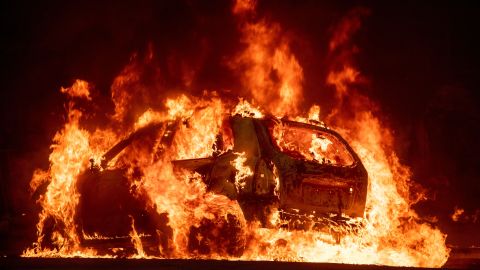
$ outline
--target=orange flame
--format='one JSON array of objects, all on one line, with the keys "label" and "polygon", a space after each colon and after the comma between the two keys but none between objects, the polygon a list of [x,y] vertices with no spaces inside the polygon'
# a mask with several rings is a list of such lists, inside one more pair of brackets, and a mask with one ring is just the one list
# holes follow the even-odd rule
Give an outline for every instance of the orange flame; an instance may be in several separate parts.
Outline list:
[{"label": "orange flame", "polygon": [[133,218],[133,217],[130,216],[132,224],[131,227],[132,227],[132,231],[130,233],[131,240],[137,253],[133,258],[143,258],[147,257],[147,256],[143,248],[143,246],[140,237],[135,228],[135,222]]},{"label": "orange flame", "polygon": [[69,96],[74,97],[84,98],[88,100],[91,100],[89,86],[88,82],[81,80],[77,79],[71,87],[67,88],[61,88],[61,92],[64,93],[68,94]]},{"label": "orange flame", "polygon": [[234,166],[237,171],[235,175],[235,184],[237,191],[238,192],[245,188],[246,184],[245,178],[252,176],[253,176],[253,172],[251,168],[244,164],[247,160],[246,156],[245,158],[245,154],[244,152],[242,153],[234,153],[238,156],[237,157],[236,159],[232,161],[232,165]]},{"label": "orange flame", "polygon": [[[258,103],[263,104],[273,114],[280,117],[289,114],[294,115],[298,113],[302,95],[303,70],[289,47],[290,40],[281,30],[279,25],[262,20],[255,22],[246,21],[246,17],[239,17],[240,21],[242,36],[242,41],[246,46],[245,50],[234,59],[230,64],[231,68],[240,73],[242,80],[243,86],[247,91]],[[234,8],[234,13],[237,14],[241,11],[246,12],[253,12],[255,3],[252,1],[237,1]]]}]

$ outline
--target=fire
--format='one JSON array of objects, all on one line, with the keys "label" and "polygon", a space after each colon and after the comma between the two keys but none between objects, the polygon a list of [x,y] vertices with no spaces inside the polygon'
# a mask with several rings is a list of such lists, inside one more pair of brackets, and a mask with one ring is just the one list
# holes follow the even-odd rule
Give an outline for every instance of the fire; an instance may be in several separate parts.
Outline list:
[{"label": "fire", "polygon": [[282,33],[279,25],[262,19],[255,21],[249,20],[249,15],[254,15],[255,7],[255,1],[237,1],[233,11],[237,15],[242,35],[242,43],[246,44],[246,49],[242,52],[233,60],[229,63],[232,68],[240,74],[244,86],[246,90],[246,94],[250,95],[273,114],[280,117],[288,114],[292,116],[296,115],[299,111],[300,102],[302,101],[302,93],[303,71],[298,61],[292,52],[289,45],[290,42],[289,37]]},{"label": "fire", "polygon": [[242,99],[240,99],[240,100],[234,109],[233,114],[232,112],[233,115],[238,114],[242,116],[247,117],[251,116],[255,118],[263,118],[264,114],[257,108],[253,107],[250,103]]},{"label": "fire", "polygon": [[308,115],[308,119],[311,120],[316,121],[320,121],[320,106],[316,105],[313,105],[309,110]]},{"label": "fire", "polygon": [[345,66],[342,70],[337,72],[333,71],[328,75],[327,82],[331,84],[336,86],[337,90],[337,95],[341,96],[345,96],[347,89],[348,91],[348,84],[356,81],[357,77],[360,73],[353,68],[348,66]]},{"label": "fire", "polygon": [[[141,61],[134,58],[114,81],[111,90],[114,112],[105,112],[112,122],[86,129],[83,123],[91,117],[75,102],[78,98],[94,104],[87,82],[78,80],[69,88],[62,88],[61,92],[69,96],[68,118],[63,128],[54,135],[49,170],[35,170],[30,187],[35,190],[47,185],[38,202],[42,208],[37,226],[38,240],[22,255],[53,257],[92,257],[125,256],[133,258],[202,258],[256,260],[273,260],[438,267],[446,262],[449,252],[445,244],[445,234],[423,221],[412,209],[413,202],[409,200],[410,170],[400,163],[394,152],[391,133],[375,115],[365,97],[353,91],[351,85],[359,80],[362,74],[349,62],[335,65],[325,80],[336,89],[338,105],[326,118],[318,105],[313,105],[306,115],[302,114],[303,69],[290,48],[290,40],[278,24],[262,19],[255,19],[255,1],[237,1],[233,9],[238,21],[245,49],[228,63],[241,79],[246,97],[238,102],[222,98],[221,92],[206,91],[200,96],[184,94],[167,96],[157,103],[144,99],[151,96],[143,86],[137,87],[142,75]],[[322,121],[327,122],[345,138],[358,155],[367,170],[369,178],[365,215],[347,220],[342,226],[333,221],[321,230],[307,224],[303,230],[286,229],[282,224],[281,214],[275,202],[268,205],[268,225],[247,221],[235,196],[247,187],[246,179],[253,176],[257,165],[247,163],[246,152],[233,152],[232,131],[226,119],[231,116],[249,117],[258,120],[273,119],[279,123],[272,127],[273,138],[279,148],[311,162],[349,166],[353,161],[334,136],[298,128],[286,129],[278,118],[312,124],[327,130]],[[106,172],[122,172],[134,202],[142,202],[146,212],[154,219],[154,235],[145,235],[140,219],[129,214],[127,235],[134,253],[122,253],[112,249],[110,253],[84,245],[82,241],[100,239],[121,239],[123,235],[102,235],[97,232],[83,232],[79,221],[79,204],[82,199],[80,179]],[[233,153],[226,163],[234,169],[234,190],[231,197],[213,193],[200,174],[173,165],[180,160],[198,159],[198,167],[208,171],[212,157],[222,157],[226,153]],[[355,22],[344,22],[329,44],[332,53],[340,49],[359,25]],[[275,164],[262,164],[272,169],[273,191],[277,198],[282,192],[281,178]],[[147,236],[156,239],[153,246],[143,245]],[[343,114],[344,106],[351,106],[352,114]],[[104,153],[114,148],[117,153],[111,157]],[[128,148],[122,146],[122,142],[131,144]],[[346,96],[355,102],[347,103]],[[149,54],[145,62],[154,56]]]},{"label": "fire", "polygon": [[465,212],[464,209],[460,208],[455,207],[454,212],[451,217],[452,220],[456,222],[460,220],[460,218],[464,213]]},{"label": "fire", "polygon": [[147,256],[143,248],[143,246],[140,237],[135,228],[135,223],[133,217],[130,216],[130,217],[132,221],[132,230],[130,234],[129,235],[131,238],[132,243],[137,253],[137,255],[132,256],[135,258],[143,258],[147,257]]},{"label": "fire", "polygon": [[[214,97],[210,100],[203,100],[197,101],[195,111],[192,111],[188,118],[184,121],[187,121],[187,125],[180,125],[179,129],[177,129],[173,145],[176,151],[175,159],[185,159],[202,157],[206,157],[211,155],[215,149],[216,134],[219,133],[222,121],[224,110],[223,105],[219,98]],[[172,106],[169,112],[169,114],[177,110],[183,113],[187,110]]]},{"label": "fire", "polygon": [[[57,133],[53,139],[52,152],[49,159],[51,165],[47,174],[50,179],[46,192],[40,197],[39,202],[42,207],[37,228],[39,235],[38,243],[31,250],[27,250],[26,254],[34,255],[49,254],[53,251],[42,249],[40,245],[44,238],[50,233],[51,240],[62,248],[53,252],[57,256],[71,256],[80,252],[84,252],[78,245],[79,241],[79,237],[75,228],[75,223],[74,218],[79,196],[75,186],[76,178],[88,165],[88,160],[92,157],[93,153],[89,146],[89,135],[86,130],[82,130],[79,126],[80,111],[71,108],[69,114],[69,122],[65,125],[64,129]],[[60,221],[59,225],[62,229],[57,231],[49,232],[44,231],[45,222],[55,222]],[[90,254],[87,250],[85,254]]]},{"label": "fire", "polygon": [[247,160],[245,156],[245,152],[242,153],[235,153],[238,157],[232,162],[232,166],[233,165],[237,171],[237,172],[235,176],[235,185],[238,193],[239,192],[246,187],[245,177],[246,178],[252,176],[253,176],[253,172],[251,168],[246,165],[245,164]]},{"label": "fire", "polygon": [[70,88],[63,88],[63,86],[60,90],[62,93],[66,93],[72,97],[75,97],[84,98],[88,100],[91,100],[89,86],[88,82],[81,80],[77,79],[74,83]]}]

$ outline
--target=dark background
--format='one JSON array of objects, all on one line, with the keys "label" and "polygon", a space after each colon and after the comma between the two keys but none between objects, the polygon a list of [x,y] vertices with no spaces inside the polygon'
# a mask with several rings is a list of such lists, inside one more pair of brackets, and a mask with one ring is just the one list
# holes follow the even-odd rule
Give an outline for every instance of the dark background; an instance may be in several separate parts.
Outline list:
[{"label": "dark background", "polygon": [[[0,189],[0,254],[17,254],[33,241],[38,210],[29,195],[28,184],[34,168],[48,168],[48,155],[52,137],[64,122],[64,98],[59,92],[60,87],[70,86],[77,77],[93,83],[95,99],[105,100],[106,107],[111,109],[112,104],[108,102],[110,85],[135,52],[144,53],[150,44],[157,56],[155,65],[159,67],[163,89],[179,87],[197,93],[203,90],[239,89],[239,81],[224,63],[241,48],[240,36],[235,19],[230,12],[232,3],[227,1],[104,1],[3,1],[0,6],[1,20],[1,48]],[[480,173],[479,164],[480,136],[479,87],[480,33],[478,20],[480,10],[466,2],[410,1],[338,1],[324,2],[312,1],[260,1],[257,13],[281,24],[283,29],[293,37],[292,48],[304,70],[305,100],[313,100],[328,110],[332,105],[333,90],[325,85],[328,43],[335,25],[353,8],[361,6],[370,9],[371,14],[363,20],[363,26],[353,37],[359,51],[356,56],[359,69],[371,83],[361,91],[381,106],[381,119],[394,130],[397,152],[402,162],[410,166],[414,173],[414,180],[427,188],[430,200],[420,203],[416,208],[425,217],[438,217],[437,225],[448,234],[447,243],[461,246],[480,245]],[[187,88],[182,78],[186,66],[194,70],[194,78]],[[450,219],[455,207],[465,208],[465,215],[456,223]]]}]

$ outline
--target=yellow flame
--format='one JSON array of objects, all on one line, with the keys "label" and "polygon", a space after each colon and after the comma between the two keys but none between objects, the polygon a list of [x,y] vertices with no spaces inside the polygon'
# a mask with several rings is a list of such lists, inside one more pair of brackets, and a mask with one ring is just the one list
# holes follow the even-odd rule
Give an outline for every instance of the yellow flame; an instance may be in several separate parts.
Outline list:
[{"label": "yellow flame", "polygon": [[245,188],[246,184],[246,178],[252,176],[253,176],[253,172],[251,168],[245,164],[247,160],[246,155],[245,157],[245,152],[241,152],[243,153],[234,153],[238,156],[230,163],[235,167],[236,171],[235,178],[235,185],[237,189],[237,193],[241,191]]}]

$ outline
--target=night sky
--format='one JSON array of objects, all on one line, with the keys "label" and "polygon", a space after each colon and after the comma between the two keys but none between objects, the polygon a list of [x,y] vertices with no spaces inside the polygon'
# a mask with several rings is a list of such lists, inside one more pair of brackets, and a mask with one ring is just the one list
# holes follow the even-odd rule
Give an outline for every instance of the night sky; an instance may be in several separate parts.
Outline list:
[{"label": "night sky", "polygon": [[[401,161],[412,168],[414,180],[428,190],[429,200],[418,204],[416,208],[422,216],[438,218],[437,226],[449,235],[447,242],[453,245],[480,245],[480,236],[476,229],[480,226],[480,107],[480,30],[478,20],[480,10],[466,3],[429,1],[271,1],[259,1],[258,14],[278,23],[293,37],[292,49],[304,71],[305,100],[314,101],[327,110],[332,107],[334,91],[324,83],[328,69],[328,43],[334,27],[350,10],[360,7],[368,9],[371,14],[364,17],[361,29],[352,37],[357,49],[355,63],[362,74],[370,83],[359,91],[379,105],[379,118],[394,130],[396,151]],[[64,98],[58,89],[71,85],[77,77],[94,84],[94,94],[110,110],[113,105],[108,101],[111,82],[127,63],[133,53],[145,54],[150,45],[157,56],[155,64],[161,70],[161,82],[165,89],[185,88],[181,79],[183,67],[195,69],[194,79],[188,89],[193,95],[204,90],[239,89],[238,79],[225,64],[225,60],[241,49],[239,30],[230,10],[233,2],[227,1],[74,1],[4,1],[0,4],[1,22],[1,55],[0,198],[0,239],[10,239],[0,243],[0,254],[16,254],[33,241],[37,209],[29,194],[28,183],[35,168],[47,168],[50,140],[65,121]],[[458,223],[449,219],[456,206],[465,210],[465,216]]]}]

